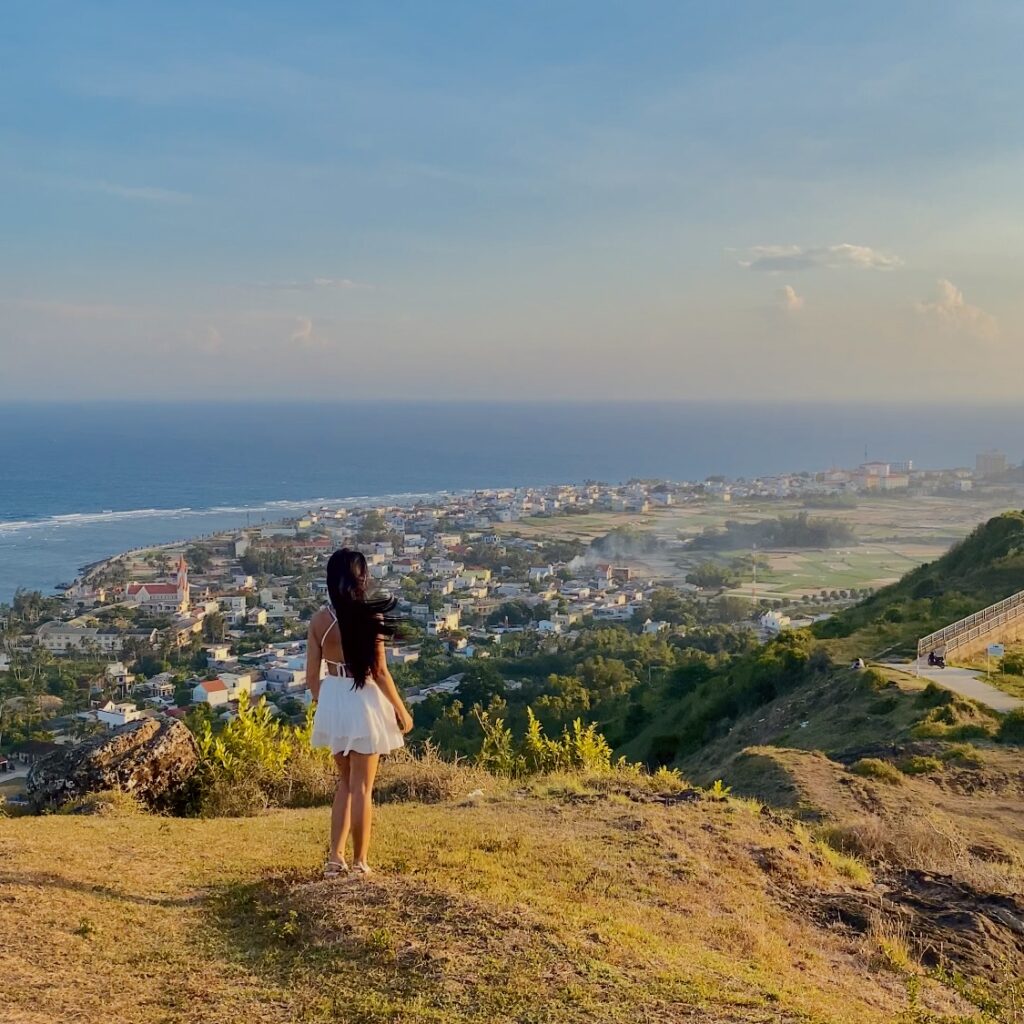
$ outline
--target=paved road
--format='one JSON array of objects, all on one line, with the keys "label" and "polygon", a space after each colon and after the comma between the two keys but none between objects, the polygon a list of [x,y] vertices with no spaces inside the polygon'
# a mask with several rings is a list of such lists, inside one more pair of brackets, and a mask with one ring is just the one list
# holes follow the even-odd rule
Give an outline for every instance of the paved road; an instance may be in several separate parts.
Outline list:
[{"label": "paved road", "polygon": [[[965,697],[972,699],[997,711],[1005,713],[1024,706],[1024,700],[1005,693],[986,682],[982,674],[968,669],[952,667],[941,669],[928,666],[926,658],[921,660],[918,667],[920,676],[930,680]],[[909,667],[909,671],[915,671],[913,662]]]}]

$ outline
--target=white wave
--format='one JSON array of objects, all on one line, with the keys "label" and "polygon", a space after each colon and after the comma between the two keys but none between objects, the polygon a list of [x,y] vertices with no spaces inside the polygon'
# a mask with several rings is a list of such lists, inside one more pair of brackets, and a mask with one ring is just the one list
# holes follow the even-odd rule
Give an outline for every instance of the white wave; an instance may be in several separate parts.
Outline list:
[{"label": "white wave", "polygon": [[286,511],[310,511],[335,507],[357,507],[363,505],[404,504],[425,500],[435,500],[447,495],[467,492],[439,490],[427,492],[406,492],[378,495],[269,500],[248,505],[223,505],[204,508],[183,507],[171,508],[148,508],[112,511],[64,513],[35,519],[0,520],[0,536],[29,531],[39,531],[90,526],[123,521],[160,518],[177,520],[189,518],[250,515],[261,513],[279,514]]}]

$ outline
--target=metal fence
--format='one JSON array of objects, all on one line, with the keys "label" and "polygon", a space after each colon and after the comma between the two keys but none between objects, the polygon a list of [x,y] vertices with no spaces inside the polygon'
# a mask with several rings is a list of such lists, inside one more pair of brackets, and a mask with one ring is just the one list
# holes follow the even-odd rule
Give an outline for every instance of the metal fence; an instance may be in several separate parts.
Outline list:
[{"label": "metal fence", "polygon": [[949,625],[919,640],[917,647],[918,657],[942,648],[948,653],[1024,615],[1024,590],[1003,600]]}]

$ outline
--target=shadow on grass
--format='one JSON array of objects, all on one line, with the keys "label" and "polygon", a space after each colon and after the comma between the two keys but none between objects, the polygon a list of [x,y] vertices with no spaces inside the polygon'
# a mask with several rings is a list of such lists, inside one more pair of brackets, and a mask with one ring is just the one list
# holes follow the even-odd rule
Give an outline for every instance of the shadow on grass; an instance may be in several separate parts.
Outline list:
[{"label": "shadow on grass", "polygon": [[165,907],[173,908],[193,905],[201,901],[202,896],[192,895],[177,897],[154,897],[126,892],[107,885],[70,880],[54,873],[34,872],[1,872],[0,877],[0,887],[11,885],[15,886],[19,885],[37,888],[61,889],[69,892],[92,895],[107,899],[144,906]]},{"label": "shadow on grass", "polygon": [[411,1021],[477,1021],[572,1022],[630,1020],[637,1003],[602,1002],[606,994],[594,975],[594,960],[570,952],[547,927],[523,908],[510,911],[403,876],[325,880],[297,872],[275,873],[257,882],[229,885],[207,895],[208,919],[228,955],[266,982],[286,991],[308,1020]]}]

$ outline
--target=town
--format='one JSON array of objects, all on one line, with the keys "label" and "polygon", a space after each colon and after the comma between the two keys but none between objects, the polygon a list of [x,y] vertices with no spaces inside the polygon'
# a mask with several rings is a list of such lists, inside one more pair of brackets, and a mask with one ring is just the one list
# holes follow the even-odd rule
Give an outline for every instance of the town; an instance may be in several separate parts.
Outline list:
[{"label": "town", "polygon": [[[990,487],[1018,487],[1020,473],[1000,452],[979,454],[974,470],[918,471],[909,463],[868,462],[856,468],[731,481],[717,476],[701,482],[634,481],[620,485],[591,483],[474,491],[396,506],[317,509],[297,518],[154,549],[123,554],[91,567],[56,597],[19,594],[6,618],[0,677],[8,681],[0,711],[1,769],[25,768],[60,745],[152,715],[230,720],[242,699],[266,698],[275,714],[300,722],[311,700],[305,684],[305,622],[327,600],[322,566],[332,551],[347,544],[364,550],[378,588],[395,596],[404,627],[386,657],[411,706],[458,693],[465,667],[501,654],[570,642],[584,626],[619,625],[649,636],[685,632],[681,619],[663,611],[668,591],[719,612],[709,617],[765,638],[828,617],[832,609],[865,595],[867,588],[831,589],[784,601],[757,582],[759,557],[748,558],[742,570],[754,574],[751,584],[731,590],[717,553],[680,576],[651,570],[649,534],[630,534],[631,518],[676,508],[741,508],[746,501],[796,500],[813,509],[867,495],[961,495]],[[608,533],[586,542],[551,526],[595,521],[607,525]],[[448,674],[417,674],[414,666],[426,650],[447,657]],[[661,540],[662,548],[687,553],[703,547],[705,534]],[[55,671],[60,686],[37,685]]]}]

